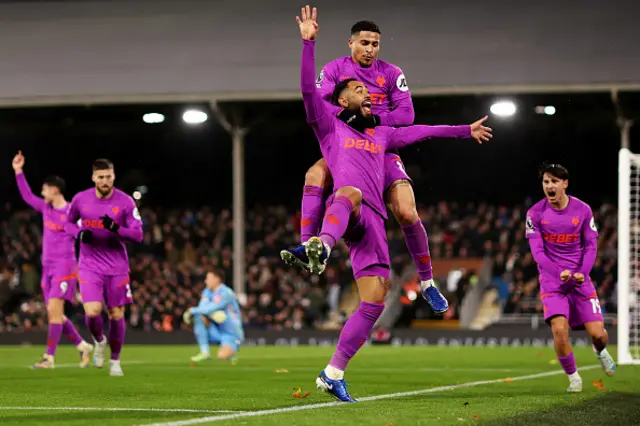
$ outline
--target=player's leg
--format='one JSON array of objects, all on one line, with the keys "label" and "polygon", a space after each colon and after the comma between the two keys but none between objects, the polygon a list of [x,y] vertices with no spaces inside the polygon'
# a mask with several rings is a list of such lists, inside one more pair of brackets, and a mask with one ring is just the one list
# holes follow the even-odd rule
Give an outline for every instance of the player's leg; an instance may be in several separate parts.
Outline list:
[{"label": "player's leg", "polygon": [[195,315],[193,318],[193,329],[195,337],[200,349],[199,354],[191,358],[191,361],[195,362],[199,362],[211,359],[210,352],[210,335],[209,331],[210,325],[208,320],[203,315]]},{"label": "player's leg", "polygon": [[357,188],[349,186],[345,186],[338,189],[329,207],[326,211],[319,237],[313,237],[308,240],[306,247],[306,253],[309,260],[309,270],[313,273],[321,274],[324,270],[332,249],[345,233],[351,219],[359,214],[362,198],[362,192]]},{"label": "player's leg", "polygon": [[569,338],[569,327],[570,308],[568,296],[563,293],[553,293],[544,293],[541,295],[544,311],[544,319],[551,328],[554,341],[554,348],[559,362],[569,379],[570,385],[567,390],[570,392],[582,392],[582,380],[578,372],[572,347]]},{"label": "player's leg", "polygon": [[102,315],[103,308],[105,279],[102,275],[86,270],[78,270],[78,281],[85,314],[85,323],[93,338],[95,344],[94,359],[94,365],[99,368],[103,367],[107,341],[104,335],[104,321]]},{"label": "player's leg", "polygon": [[282,250],[280,254],[282,259],[290,266],[298,266],[308,270],[308,259],[306,253],[306,243],[310,238],[318,235],[324,212],[324,195],[327,189],[331,187],[333,183],[329,170],[324,159],[319,159],[307,172],[305,176],[305,184],[302,199],[300,230],[301,239],[301,243],[293,249],[288,249]]},{"label": "player's leg", "polygon": [[[90,361],[93,350],[93,346],[84,340],[72,322],[67,317],[63,315],[62,332],[67,338],[67,340],[73,344],[78,351],[80,359],[80,368],[86,368]],[[74,266],[62,266],[56,272],[56,277],[55,281],[59,286],[62,292],[62,296],[65,301],[72,303],[76,295],[77,287],[77,273]]]},{"label": "player's leg", "polygon": [[571,306],[571,317],[570,326],[575,329],[585,329],[592,339],[592,343],[595,354],[606,374],[612,376],[615,372],[615,363],[612,357],[608,352],[606,348],[608,341],[608,334],[605,328],[601,309],[597,293],[593,285],[590,281],[584,283],[569,294],[569,298]]},{"label": "player's leg", "polygon": [[120,355],[124,345],[126,330],[126,324],[124,316],[125,310],[125,306],[132,303],[133,299],[130,284],[130,278],[128,274],[122,275],[108,276],[105,286],[106,291],[105,295],[109,320],[109,332],[108,341],[111,353],[110,362],[110,376],[122,376],[123,374],[120,363]]},{"label": "player's leg", "polygon": [[427,232],[417,212],[415,197],[411,181],[406,173],[403,163],[398,155],[391,153],[385,153],[385,176],[386,200],[404,234],[408,250],[414,262],[421,284],[422,294],[435,313],[445,313],[448,309],[448,303],[446,299],[434,285],[431,258],[429,248]]},{"label": "player's leg", "polygon": [[40,360],[31,367],[35,369],[46,368],[54,368],[54,362],[55,348],[52,343],[55,341],[55,346],[57,346],[61,332],[61,323],[56,324],[53,322],[49,313],[49,307],[51,300],[51,272],[49,267],[43,267],[41,281],[41,286],[49,318],[47,342],[47,347],[46,351],[42,356]]},{"label": "player's leg", "polygon": [[358,308],[347,321],[341,331],[336,349],[329,363],[317,379],[316,384],[318,388],[331,394],[340,401],[349,402],[355,402],[346,389],[346,384],[344,380],[344,373],[350,360],[367,340],[376,322],[384,310],[384,300],[389,288],[390,263],[383,219],[366,206],[362,206],[356,222],[350,228],[345,240],[349,248],[352,265],[358,288],[361,302]]}]

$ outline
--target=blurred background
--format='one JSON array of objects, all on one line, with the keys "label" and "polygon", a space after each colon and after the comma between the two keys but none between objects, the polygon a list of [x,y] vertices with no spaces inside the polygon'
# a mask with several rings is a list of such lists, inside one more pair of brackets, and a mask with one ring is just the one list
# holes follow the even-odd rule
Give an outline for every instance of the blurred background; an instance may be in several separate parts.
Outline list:
[{"label": "blurred background", "polygon": [[[104,156],[115,163],[116,186],[134,196],[144,217],[144,243],[129,246],[135,302],[126,314],[129,328],[152,333],[178,333],[183,310],[197,304],[208,265],[224,267],[228,283],[240,296],[247,331],[336,330],[359,304],[348,256],[342,244],[333,254],[327,272],[318,278],[283,265],[278,252],[299,241],[299,211],[305,172],[320,156],[319,146],[306,122],[299,91],[300,41],[294,18],[302,5],[289,0],[273,5],[258,3],[239,14],[230,1],[0,1],[0,55],[0,179],[3,183],[0,217],[0,334],[46,331],[46,314],[40,289],[42,218],[20,199],[10,161],[19,149],[26,156],[25,175],[36,193],[47,175],[58,174],[67,180],[67,198],[91,186],[91,162]],[[386,330],[411,329],[434,336],[456,330],[484,330],[505,326],[523,333],[541,326],[542,314],[536,269],[524,236],[524,213],[543,196],[536,170],[542,161],[561,162],[571,173],[569,193],[591,204],[599,230],[598,257],[592,275],[608,325],[615,325],[617,309],[617,235],[618,151],[624,146],[640,152],[640,131],[631,124],[640,114],[640,53],[629,3],[587,1],[578,9],[547,0],[517,6],[498,0],[481,3],[444,1],[348,4],[331,0],[319,4],[318,65],[348,54],[349,26],[361,19],[373,19],[382,29],[380,58],[402,67],[412,92],[417,124],[464,124],[489,113],[494,141],[481,146],[469,141],[432,140],[402,150],[401,155],[414,186],[419,212],[428,232],[437,284],[450,301],[450,311],[437,318],[420,296],[416,274],[397,223],[387,221],[394,285],[374,339],[386,340]],[[69,316],[83,325],[80,304],[70,308]]]}]

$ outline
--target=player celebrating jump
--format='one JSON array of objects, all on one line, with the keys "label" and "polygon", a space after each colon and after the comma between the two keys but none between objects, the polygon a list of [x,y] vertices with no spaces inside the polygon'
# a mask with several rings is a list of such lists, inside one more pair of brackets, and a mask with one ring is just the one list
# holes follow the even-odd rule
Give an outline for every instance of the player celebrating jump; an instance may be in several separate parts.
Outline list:
[{"label": "player celebrating jump", "polygon": [[334,115],[332,108],[323,99],[315,84],[315,41],[318,30],[316,19],[317,11],[306,6],[302,11],[302,19],[296,17],[303,41],[301,68],[301,89],[308,122],[314,130],[324,157],[333,177],[334,191],[325,215],[319,237],[311,237],[305,247],[305,257],[311,270],[319,273],[336,242],[344,237],[348,247],[361,302],[359,307],[343,327],[336,350],[329,364],[315,381],[318,388],[331,394],[340,401],[355,402],[346,389],[344,371],[349,361],[367,339],[376,321],[384,309],[384,301],[388,288],[390,262],[385,228],[386,210],[383,199],[385,151],[395,149],[432,137],[473,138],[486,142],[491,136],[490,129],[482,125],[486,117],[470,126],[413,126],[396,129],[384,126],[369,128],[357,124],[372,115],[371,96],[363,83],[355,79],[346,79],[337,84],[332,95],[332,102],[360,119],[356,120]]},{"label": "player celebrating jump", "polygon": [[529,241],[532,254],[538,266],[539,274],[541,298],[544,308],[544,318],[551,328],[553,333],[555,350],[559,361],[569,378],[569,392],[582,392],[583,383],[577,369],[573,351],[569,339],[569,326],[573,329],[585,329],[591,337],[595,354],[607,375],[612,376],[615,371],[615,363],[606,349],[608,338],[605,328],[596,290],[589,276],[597,255],[597,238],[598,234],[591,209],[587,203],[566,194],[569,176],[567,169],[558,164],[544,164],[539,171],[543,189],[546,197],[530,208],[526,218],[526,236]]},{"label": "player celebrating jump", "polygon": [[45,179],[41,192],[42,198],[37,197],[31,190],[24,175],[23,170],[25,159],[22,153],[18,152],[12,163],[19,191],[23,200],[43,216],[43,235],[42,270],[41,285],[48,315],[48,326],[47,349],[40,361],[33,365],[33,368],[54,368],[54,359],[57,347],[62,333],[75,345],[79,352],[81,360],[80,367],[84,368],[88,365],[93,346],[84,341],[73,324],[64,314],[64,300],[72,302],[76,293],[76,263],[73,238],[64,232],[64,225],[67,219],[69,205],[63,195],[65,184],[62,178],[55,176],[51,176]]},{"label": "player celebrating jump", "polygon": [[[86,316],[86,323],[96,343],[94,363],[98,368],[103,366],[107,340],[103,333],[103,321],[102,316],[103,304],[106,303],[109,320],[109,332],[108,341],[111,351],[110,376],[123,376],[120,364],[120,354],[124,341],[126,326],[124,316],[124,306],[133,302],[130,285],[128,257],[125,242],[130,241],[141,242],[143,238],[142,221],[133,198],[113,186],[115,176],[113,164],[109,160],[99,159],[93,163],[93,180],[95,187],[78,193],[72,200],[65,229],[68,233],[81,240],[78,270],[78,278],[82,300]],[[79,227],[75,223],[80,219],[81,223]]]},{"label": "player celebrating jump", "polygon": [[[341,118],[361,127],[373,128],[378,125],[397,127],[413,125],[414,111],[410,92],[403,71],[398,67],[378,59],[381,30],[374,22],[360,21],[352,26],[349,44],[351,55],[334,60],[324,66],[316,82],[317,88],[325,100],[329,101],[336,85],[345,78],[354,78],[364,83],[370,94],[372,114],[366,117],[338,107],[334,110]],[[401,227],[404,234],[408,250],[414,261],[421,284],[422,294],[436,313],[442,313],[448,310],[448,302],[434,285],[431,259],[426,230],[418,215],[412,183],[396,150],[384,153],[384,186],[386,202]],[[291,265],[305,251],[304,244],[312,237],[318,235],[324,212],[324,194],[331,186],[332,177],[324,157],[311,167],[305,177],[305,184],[302,198],[301,219],[301,244],[294,251],[282,250],[281,257]],[[307,266],[303,260],[301,266]]]}]

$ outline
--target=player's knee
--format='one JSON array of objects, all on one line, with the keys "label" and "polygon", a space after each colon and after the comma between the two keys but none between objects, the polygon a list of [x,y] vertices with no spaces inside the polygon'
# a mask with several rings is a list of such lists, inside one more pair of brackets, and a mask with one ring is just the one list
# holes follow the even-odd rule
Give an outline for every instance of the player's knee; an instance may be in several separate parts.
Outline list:
[{"label": "player's knee", "polygon": [[331,179],[329,171],[325,161],[323,159],[320,160],[309,169],[305,175],[305,185],[315,186],[319,187],[324,188],[329,184]]},{"label": "player's knee", "polygon": [[47,308],[47,313],[49,322],[58,323],[62,323],[64,318],[64,305],[62,300],[58,299],[53,299],[48,302]]},{"label": "player's knee", "polygon": [[552,333],[554,340],[559,341],[568,341],[569,333],[569,327],[566,321],[558,321],[552,324]]},{"label": "player's knee", "polygon": [[234,353],[233,348],[230,347],[225,345],[220,347],[217,354],[218,359],[225,360],[231,359],[232,358]]},{"label": "player's knee", "polygon": [[119,320],[124,317],[124,307],[116,307],[112,308],[108,308],[108,316],[110,320]]},{"label": "player's knee", "polygon": [[605,331],[604,326],[594,330],[590,330],[590,334],[593,341],[602,342],[606,342],[608,339],[608,334],[606,330]]},{"label": "player's knee", "polygon": [[88,303],[84,305],[84,310],[86,315],[90,317],[93,317],[101,315],[102,311],[102,305],[99,303]]},{"label": "player's knee", "polygon": [[348,198],[354,207],[354,211],[358,209],[362,201],[362,192],[358,188],[350,186],[346,186],[339,188],[337,192],[336,191],[336,196],[340,196]]}]

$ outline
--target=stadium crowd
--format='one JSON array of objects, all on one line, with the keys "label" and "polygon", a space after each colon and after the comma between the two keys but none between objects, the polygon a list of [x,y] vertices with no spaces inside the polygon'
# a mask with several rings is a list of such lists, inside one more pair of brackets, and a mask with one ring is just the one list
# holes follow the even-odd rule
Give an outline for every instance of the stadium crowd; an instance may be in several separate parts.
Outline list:
[{"label": "stadium crowd", "polygon": [[[136,301],[127,312],[128,327],[144,330],[171,331],[182,327],[182,314],[185,308],[197,305],[207,267],[213,264],[222,267],[230,280],[232,276],[232,217],[228,210],[214,211],[209,208],[173,210],[142,207],[145,228],[143,244],[130,246],[131,276]],[[345,246],[339,246],[325,273],[318,277],[285,266],[279,258],[279,249],[294,245],[298,240],[299,216],[282,206],[256,207],[247,213],[246,257],[247,271],[247,299],[242,301],[245,326],[271,329],[321,327],[331,317],[344,317],[341,299],[353,291],[353,279]],[[538,296],[537,271],[524,236],[525,204],[513,207],[441,202],[435,205],[419,208],[419,213],[428,230],[432,258],[465,258],[490,256],[493,261],[492,282],[498,289],[505,313],[534,313],[543,311]],[[36,212],[7,204],[0,211],[1,242],[0,247],[0,332],[45,328],[46,315],[39,286],[42,219]],[[593,211],[600,230],[598,259],[591,275],[597,286],[603,310],[614,313],[616,260],[616,213],[613,206],[605,204]],[[387,223],[393,272],[399,276],[412,265],[402,233],[394,220]],[[458,290],[447,294],[454,318],[475,271],[469,271],[458,283]],[[83,324],[81,305],[77,301],[68,314],[74,322]],[[443,287],[448,277],[436,277],[436,281]]]}]

